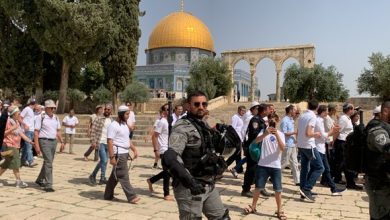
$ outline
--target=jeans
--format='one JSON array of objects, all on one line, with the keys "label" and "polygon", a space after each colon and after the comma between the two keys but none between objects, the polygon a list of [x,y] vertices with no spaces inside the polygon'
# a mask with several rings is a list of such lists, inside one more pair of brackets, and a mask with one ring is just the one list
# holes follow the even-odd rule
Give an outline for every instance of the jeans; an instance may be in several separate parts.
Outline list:
[{"label": "jeans", "polygon": [[[317,179],[318,179],[323,172],[324,171],[324,167],[321,158],[320,154],[316,148],[309,149],[299,148],[299,152],[301,156],[301,163],[300,184],[300,188],[307,191],[311,191],[315,184]],[[311,172],[308,171],[310,170]]]},{"label": "jeans", "polygon": [[99,148],[99,154],[100,160],[97,164],[92,174],[95,178],[98,172],[100,168],[101,170],[101,179],[105,179],[106,170],[107,166],[108,156],[108,148],[107,144],[100,143]]},{"label": "jeans", "polygon": [[237,172],[243,171],[243,165],[247,162],[247,158],[245,157],[243,158],[238,162],[234,168]]},{"label": "jeans", "polygon": [[265,188],[266,183],[269,177],[272,179],[273,189],[276,192],[282,192],[281,172],[281,168],[276,168],[260,166],[259,165],[256,167],[255,180],[255,184],[256,188],[261,190]]},{"label": "jeans", "polygon": [[[33,162],[33,158],[32,145],[29,143],[25,141],[24,142],[22,152],[22,157],[21,159],[23,163],[28,162],[28,163],[30,166]],[[25,134],[30,140],[33,140],[34,132],[32,131],[26,131]]]},{"label": "jeans", "polygon": [[[326,154],[319,153],[324,167],[324,170],[322,174],[322,180],[329,185],[330,188],[332,192],[336,189],[336,186],[331,176],[329,163],[328,162]],[[312,169],[310,169],[309,174],[309,176],[312,171]]]}]

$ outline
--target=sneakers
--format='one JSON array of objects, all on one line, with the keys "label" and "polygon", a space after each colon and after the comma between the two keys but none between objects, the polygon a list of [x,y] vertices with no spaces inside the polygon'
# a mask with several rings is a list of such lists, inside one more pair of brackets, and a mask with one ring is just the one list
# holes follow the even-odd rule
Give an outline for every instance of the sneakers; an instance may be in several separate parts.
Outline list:
[{"label": "sneakers", "polygon": [[[101,178],[99,182],[99,185],[103,185],[107,184],[107,179],[105,178]],[[96,182],[95,181],[95,183],[96,183]]]},{"label": "sneakers", "polygon": [[44,191],[47,192],[54,192],[56,191],[52,188],[45,188]]},{"label": "sneakers", "polygon": [[303,197],[309,201],[310,202],[315,202],[315,198],[312,196],[311,192],[303,189],[300,189],[300,193],[301,197]]},{"label": "sneakers", "polygon": [[243,191],[241,192],[241,196],[248,197],[249,198],[253,198],[253,193],[250,191],[245,191],[247,192]]},{"label": "sneakers", "polygon": [[342,194],[345,190],[346,192],[346,188],[342,189],[337,188],[333,190],[332,189],[331,196],[342,196]]},{"label": "sneakers", "polygon": [[273,195],[265,190],[267,189],[264,189],[260,191],[260,194],[265,197],[269,197]]},{"label": "sneakers", "polygon": [[361,191],[362,189],[363,191],[363,187],[355,184],[355,185],[350,186],[346,185],[348,186],[345,188],[350,189]]},{"label": "sneakers", "polygon": [[89,179],[89,183],[93,185],[94,185],[98,184],[96,182],[96,177],[92,175],[90,175],[88,179]]},{"label": "sneakers", "polygon": [[16,183],[16,187],[19,188],[24,188],[28,187],[28,184],[24,182],[21,180],[17,180]]},{"label": "sneakers", "polygon": [[233,177],[237,179],[238,178],[238,174],[236,170],[233,168],[229,171],[232,173]]},{"label": "sneakers", "polygon": [[32,162],[32,163],[27,166],[31,168],[32,168],[38,165],[38,163],[34,162]]}]

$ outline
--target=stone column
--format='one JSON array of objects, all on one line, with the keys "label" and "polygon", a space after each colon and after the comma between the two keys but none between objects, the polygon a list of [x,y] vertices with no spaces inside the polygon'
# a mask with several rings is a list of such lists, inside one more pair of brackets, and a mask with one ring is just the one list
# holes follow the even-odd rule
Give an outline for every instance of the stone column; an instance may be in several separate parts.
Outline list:
[{"label": "stone column", "polygon": [[256,70],[256,66],[253,66],[255,65],[251,63],[250,66],[251,81],[251,85],[249,91],[249,101],[251,102],[255,100],[255,89],[256,91],[255,84],[255,78]]},{"label": "stone column", "polygon": [[281,69],[282,68],[277,68],[276,71],[276,101],[279,102],[280,102],[281,89],[280,85]]},{"label": "stone column", "polygon": [[227,93],[228,99],[228,103],[233,103],[234,101],[234,68],[230,67],[229,66],[228,72],[230,75],[233,86],[229,93],[228,95]]}]

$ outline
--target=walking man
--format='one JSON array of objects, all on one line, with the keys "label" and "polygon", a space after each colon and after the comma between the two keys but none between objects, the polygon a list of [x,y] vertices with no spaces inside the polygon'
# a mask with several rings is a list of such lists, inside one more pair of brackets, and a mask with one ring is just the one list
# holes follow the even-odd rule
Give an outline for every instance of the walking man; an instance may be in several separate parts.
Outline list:
[{"label": "walking man", "polygon": [[106,200],[110,200],[114,199],[114,191],[116,186],[118,182],[120,183],[129,203],[137,204],[140,199],[136,194],[133,188],[130,183],[129,176],[129,169],[127,163],[129,156],[129,148],[133,151],[134,155],[134,159],[138,158],[138,152],[135,146],[131,142],[129,136],[130,131],[127,125],[127,121],[129,117],[130,113],[130,109],[125,105],[121,105],[118,109],[118,115],[117,119],[110,124],[107,130],[107,141],[110,163],[113,167],[111,174],[105,188],[104,199]]},{"label": "walking man", "polygon": [[101,172],[101,177],[99,183],[100,185],[108,183],[105,176],[108,158],[107,134],[107,131],[109,126],[113,120],[111,117],[112,105],[110,104],[105,104],[103,116],[98,116],[94,121],[92,127],[91,135],[90,137],[91,145],[94,149],[98,149],[100,161],[97,163],[95,168],[92,173],[89,177],[89,180],[92,185],[96,185],[96,177],[100,168]]},{"label": "walking man", "polygon": [[37,117],[35,121],[35,125],[34,138],[35,148],[38,155],[42,152],[42,154],[44,161],[40,173],[35,181],[39,186],[44,187],[45,192],[54,192],[53,185],[53,162],[56,149],[57,145],[57,139],[61,144],[61,148],[65,147],[62,139],[61,132],[61,126],[60,122],[58,118],[54,113],[56,106],[53,100],[45,100],[45,112]]},{"label": "walking man", "polygon": [[297,143],[301,157],[300,189],[300,193],[302,197],[306,198],[310,202],[315,202],[315,199],[313,195],[311,190],[312,190],[318,178],[324,171],[324,167],[322,162],[321,157],[316,147],[315,142],[315,138],[320,138],[321,136],[320,132],[314,132],[316,121],[316,117],[315,112],[318,107],[318,102],[315,100],[310,100],[308,103],[308,110],[302,114],[302,115],[298,120]]},{"label": "walking man", "polygon": [[147,179],[148,186],[150,191],[154,192],[152,184],[163,178],[163,182],[164,200],[171,201],[175,200],[169,195],[169,187],[170,175],[167,168],[165,164],[164,155],[165,152],[168,148],[169,129],[169,125],[167,119],[169,112],[169,107],[166,103],[165,105],[161,106],[160,111],[161,118],[154,129],[154,133],[152,137],[152,140],[154,151],[156,154],[158,153],[162,163],[163,171],[153,176],[149,179]]},{"label": "walking man", "polygon": [[[68,142],[69,144],[69,154],[74,154],[73,147],[74,137],[76,133],[76,129],[75,128],[79,123],[78,119],[75,115],[75,113],[73,109],[71,109],[68,115],[64,117],[62,124],[65,128],[65,143],[64,145],[65,147]],[[61,152],[65,149],[61,149],[60,152]]]},{"label": "walking man", "polygon": [[281,167],[282,171],[288,164],[292,172],[293,178],[295,185],[300,185],[300,172],[298,166],[297,154],[296,141],[296,136],[295,136],[297,132],[295,131],[294,118],[296,114],[297,108],[293,105],[288,105],[285,109],[286,113],[285,118],[284,116],[280,124],[281,130],[284,134],[285,138],[285,148],[282,155],[281,163]]},{"label": "walking man", "polygon": [[[21,123],[24,130],[24,134],[31,140],[33,140],[34,136],[34,109],[36,105],[36,103],[35,99],[30,99],[27,106],[23,109],[20,115],[22,119],[22,123]],[[33,155],[32,146],[29,142],[24,141],[23,143],[22,150],[22,155],[21,159],[22,163],[22,166],[33,167],[37,165],[34,161]]]},{"label": "walking man", "polygon": [[[239,106],[236,114],[232,116],[231,121],[231,125],[234,129],[240,138],[241,142],[243,142],[242,132],[243,126],[243,121],[242,117],[243,117],[246,111],[246,107],[244,106]],[[235,161],[236,161],[236,165],[240,162],[241,158],[241,146],[240,149],[236,152],[229,158],[226,161],[227,166],[229,166]]]}]

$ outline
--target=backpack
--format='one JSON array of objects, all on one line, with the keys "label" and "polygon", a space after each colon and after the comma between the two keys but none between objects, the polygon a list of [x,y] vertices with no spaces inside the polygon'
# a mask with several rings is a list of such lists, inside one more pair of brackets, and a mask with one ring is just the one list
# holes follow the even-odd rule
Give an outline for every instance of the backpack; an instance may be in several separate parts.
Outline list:
[{"label": "backpack", "polygon": [[[354,130],[346,138],[344,153],[344,159],[347,170],[354,172],[361,173],[365,173],[365,152],[367,148],[367,132],[365,127],[363,123],[358,124],[360,125],[354,127]],[[363,111],[360,111],[360,121],[363,122]]]},{"label": "backpack", "polygon": [[250,157],[251,157],[252,160],[258,162],[260,160],[261,152],[262,142],[256,143],[256,140],[253,140],[253,141],[249,146],[248,152]]}]

